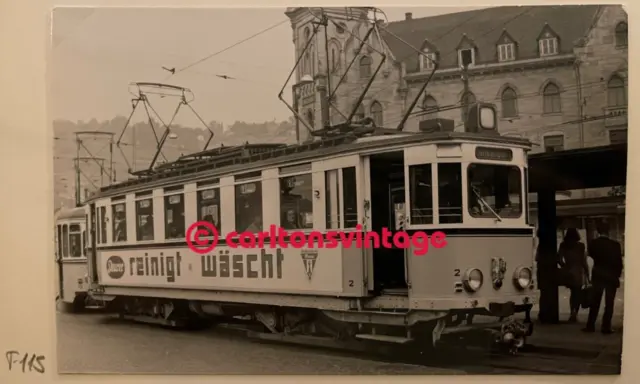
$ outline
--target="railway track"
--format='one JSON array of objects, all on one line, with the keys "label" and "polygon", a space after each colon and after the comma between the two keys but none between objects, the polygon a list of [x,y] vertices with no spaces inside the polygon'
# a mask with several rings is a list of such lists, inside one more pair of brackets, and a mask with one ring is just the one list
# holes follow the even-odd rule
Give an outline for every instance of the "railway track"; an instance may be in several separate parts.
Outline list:
[{"label": "railway track", "polygon": [[[382,345],[370,342],[359,341],[348,343],[337,343],[332,340],[310,336],[288,336],[249,331],[244,332],[250,339],[279,344],[293,344],[306,347],[329,349],[341,353],[388,362],[409,364],[463,371],[469,374],[491,374],[562,375],[590,374],[613,375],[620,374],[621,366],[620,357],[596,351],[565,348],[558,348],[526,344],[524,348],[514,355],[498,351],[488,343],[484,345],[464,345],[460,342],[442,345],[435,353],[426,353],[414,350],[409,350],[406,346]],[[232,325],[226,329],[233,329]]]},{"label": "railway track", "polygon": [[[259,331],[247,322],[219,324],[213,331],[234,334],[247,341],[286,346],[293,346],[327,350],[333,354],[370,359],[382,362],[409,364],[441,369],[445,372],[461,372],[478,375],[512,374],[537,375],[567,375],[586,374],[615,375],[620,374],[621,367],[620,356],[595,351],[527,344],[516,354],[512,355],[496,350],[490,342],[466,342],[462,339],[445,340],[435,353],[423,352],[403,346],[384,344],[368,341],[339,342],[328,338],[302,335],[270,334]],[[112,320],[130,322],[114,316]]]}]

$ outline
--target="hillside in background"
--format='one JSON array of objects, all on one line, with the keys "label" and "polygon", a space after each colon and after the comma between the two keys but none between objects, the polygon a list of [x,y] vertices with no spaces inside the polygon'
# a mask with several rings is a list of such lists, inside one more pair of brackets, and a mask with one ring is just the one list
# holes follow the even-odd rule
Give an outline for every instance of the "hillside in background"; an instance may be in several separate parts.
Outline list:
[{"label": "hillside in background", "polygon": [[[55,208],[73,206],[76,181],[73,158],[78,157],[88,157],[105,158],[104,166],[108,171],[109,163],[109,142],[107,137],[85,136],[79,152],[77,148],[75,133],[81,131],[95,131],[112,132],[114,144],[121,134],[126,122],[126,117],[119,116],[111,120],[100,122],[94,119],[88,122],[73,122],[65,120],[57,120],[53,122],[54,130],[54,184]],[[224,129],[222,124],[215,121],[208,123],[215,135],[208,148],[214,148],[222,145],[229,146],[250,143],[295,143],[295,127],[293,119],[280,122],[249,123],[238,121]],[[148,167],[156,151],[156,139],[149,123],[138,123],[130,126],[121,141],[122,152],[113,144],[113,161],[116,181],[122,181],[129,178],[127,162],[133,168],[133,160],[135,155],[135,169],[144,169]],[[186,154],[202,150],[210,134],[205,129],[171,125],[172,138],[167,140],[162,151],[163,156],[159,156],[158,162],[175,160],[182,154]],[[80,161],[81,172],[80,183],[82,189],[94,190],[101,185],[101,173],[99,164],[95,161]],[[155,128],[156,135],[161,136],[163,132],[162,125],[157,122],[152,122]],[[102,178],[103,186],[109,182],[106,174]]]}]

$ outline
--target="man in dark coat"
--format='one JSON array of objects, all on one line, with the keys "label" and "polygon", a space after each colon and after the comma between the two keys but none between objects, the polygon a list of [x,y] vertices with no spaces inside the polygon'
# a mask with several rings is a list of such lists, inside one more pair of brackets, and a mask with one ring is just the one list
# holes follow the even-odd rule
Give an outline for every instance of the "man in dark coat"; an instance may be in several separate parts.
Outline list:
[{"label": "man in dark coat", "polygon": [[597,226],[598,237],[590,242],[588,246],[588,251],[589,255],[594,261],[593,265],[591,283],[592,281],[592,300],[586,327],[582,331],[589,332],[595,332],[595,324],[601,304],[603,293],[605,298],[605,305],[601,328],[602,333],[607,334],[612,333],[611,323],[613,314],[616,292],[620,285],[620,279],[623,267],[622,249],[620,243],[608,237],[609,229],[605,222]]}]

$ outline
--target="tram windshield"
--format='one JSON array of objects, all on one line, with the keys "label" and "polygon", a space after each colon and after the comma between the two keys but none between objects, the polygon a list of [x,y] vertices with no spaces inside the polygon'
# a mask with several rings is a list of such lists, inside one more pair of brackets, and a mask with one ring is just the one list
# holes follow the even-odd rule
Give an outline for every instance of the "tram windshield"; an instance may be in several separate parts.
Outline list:
[{"label": "tram windshield", "polygon": [[468,182],[469,212],[472,217],[481,218],[494,218],[500,220],[503,218],[516,218],[522,216],[522,195],[521,172],[518,166],[489,164],[470,164],[468,168]]}]

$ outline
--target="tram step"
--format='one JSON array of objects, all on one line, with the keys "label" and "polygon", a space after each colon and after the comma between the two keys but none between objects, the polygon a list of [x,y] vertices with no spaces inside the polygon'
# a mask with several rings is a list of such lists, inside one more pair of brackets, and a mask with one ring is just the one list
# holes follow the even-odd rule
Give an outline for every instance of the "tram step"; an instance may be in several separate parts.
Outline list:
[{"label": "tram step", "polygon": [[363,334],[356,334],[355,337],[359,339],[371,340],[376,341],[387,342],[401,344],[405,344],[409,342],[413,341],[413,339],[404,337],[392,336],[385,335]]},{"label": "tram step", "polygon": [[85,306],[85,309],[91,309],[89,310],[98,309],[104,309],[104,306]]}]

